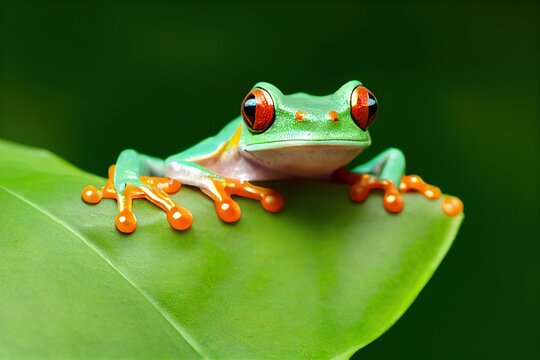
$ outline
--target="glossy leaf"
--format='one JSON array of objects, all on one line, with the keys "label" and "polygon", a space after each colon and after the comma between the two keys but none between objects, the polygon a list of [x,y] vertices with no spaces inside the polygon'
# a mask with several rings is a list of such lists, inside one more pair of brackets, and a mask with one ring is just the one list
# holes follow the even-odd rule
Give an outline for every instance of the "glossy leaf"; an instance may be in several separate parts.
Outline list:
[{"label": "glossy leaf", "polygon": [[140,226],[133,235],[121,235],[114,227],[116,203],[108,199],[92,206],[80,200],[80,191],[86,185],[102,186],[105,180],[79,170],[49,153],[0,141],[0,357],[141,358],[346,358],[379,336],[399,318],[429,279],[452,243],[463,217],[449,218],[442,213],[439,201],[429,201],[417,194],[405,195],[406,210],[398,215],[391,215],[382,208],[380,194],[372,195],[364,205],[348,201],[346,186],[314,182],[283,182],[273,183],[287,198],[286,210],[278,214],[267,213],[255,201],[238,199],[243,211],[242,219],[235,225],[224,224],[216,216],[212,203],[197,190],[184,187],[173,199],[194,212],[194,226],[186,232],[173,231],[160,210],[141,199],[134,204]]}]

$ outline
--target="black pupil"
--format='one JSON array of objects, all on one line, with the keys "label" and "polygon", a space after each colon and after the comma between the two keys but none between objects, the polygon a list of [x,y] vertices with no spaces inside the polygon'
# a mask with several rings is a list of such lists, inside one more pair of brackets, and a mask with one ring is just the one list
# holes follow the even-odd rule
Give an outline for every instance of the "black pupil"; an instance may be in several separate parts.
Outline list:
[{"label": "black pupil", "polygon": [[254,95],[251,95],[245,100],[244,105],[244,112],[251,124],[249,125],[253,125],[256,111],[256,100]]},{"label": "black pupil", "polygon": [[375,116],[377,112],[378,106],[377,102],[374,96],[370,93],[369,92],[368,105],[368,119],[370,119],[374,116]]}]

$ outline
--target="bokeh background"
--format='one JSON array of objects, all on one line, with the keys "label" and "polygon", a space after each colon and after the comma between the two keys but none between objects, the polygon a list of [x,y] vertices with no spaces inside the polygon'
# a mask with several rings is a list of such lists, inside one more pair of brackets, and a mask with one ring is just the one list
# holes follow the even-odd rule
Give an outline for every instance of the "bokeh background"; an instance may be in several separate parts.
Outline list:
[{"label": "bokeh background", "polygon": [[8,1],[1,4],[0,138],[49,149],[83,169],[103,176],[121,150],[129,147],[164,158],[216,132],[237,114],[242,99],[256,81],[271,81],[286,93],[301,91],[317,94],[329,94],[351,78],[361,80],[380,100],[380,114],[371,129],[374,145],[364,154],[367,159],[390,145],[403,149],[408,159],[408,169],[465,200],[466,218],[457,239],[438,271],[406,314],[387,333],[354,356],[359,359],[454,359],[458,358],[529,359],[540,353],[539,312],[540,303],[538,193],[540,8],[538,1],[434,2],[379,1],[367,2],[187,2],[44,2]]}]

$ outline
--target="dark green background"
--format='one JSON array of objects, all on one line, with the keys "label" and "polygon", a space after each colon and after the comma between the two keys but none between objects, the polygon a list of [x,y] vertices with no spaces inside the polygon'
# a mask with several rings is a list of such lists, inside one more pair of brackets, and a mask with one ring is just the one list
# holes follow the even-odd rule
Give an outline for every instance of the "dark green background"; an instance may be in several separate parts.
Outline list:
[{"label": "dark green background", "polygon": [[86,170],[103,175],[122,149],[131,147],[155,156],[168,156],[215,132],[238,114],[241,100],[256,81],[271,81],[286,93],[301,91],[317,94],[329,94],[350,79],[359,79],[375,93],[380,103],[380,114],[371,129],[374,144],[366,158],[392,145],[403,149],[407,157],[409,172],[417,173],[465,201],[466,218],[454,245],[436,274],[407,313],[386,334],[354,356],[360,359],[406,358],[435,359],[477,358],[502,359],[527,359],[539,354],[539,305],[538,228],[539,16],[539,2],[430,3],[426,2],[336,2],[332,4],[301,2],[226,2],[175,4],[163,1],[147,4],[82,2],[77,4],[52,2],[40,5],[14,1],[2,4],[0,100],[0,137],[49,149]]}]

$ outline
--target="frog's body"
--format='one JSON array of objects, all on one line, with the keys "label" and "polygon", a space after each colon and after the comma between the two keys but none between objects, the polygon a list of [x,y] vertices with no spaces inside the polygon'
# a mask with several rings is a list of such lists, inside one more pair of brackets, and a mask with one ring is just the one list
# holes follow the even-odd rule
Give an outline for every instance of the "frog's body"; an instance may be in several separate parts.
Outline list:
[{"label": "frog's body", "polygon": [[115,167],[111,167],[108,184],[100,191],[91,186],[83,189],[83,197],[87,202],[96,203],[104,197],[117,199],[120,210],[115,224],[120,231],[128,233],[135,230],[136,221],[131,204],[133,198],[147,198],[167,212],[169,222],[175,229],[187,229],[192,223],[191,213],[170,200],[167,194],[178,190],[181,184],[199,187],[202,191],[214,200],[218,214],[223,221],[236,222],[240,216],[240,207],[230,196],[237,195],[258,199],[266,210],[277,212],[283,207],[283,200],[280,194],[273,190],[254,186],[249,181],[284,179],[289,178],[310,178],[339,181],[352,185],[350,196],[355,201],[364,201],[372,188],[385,190],[384,205],[390,212],[400,212],[404,205],[397,186],[403,191],[418,190],[431,199],[441,196],[438,188],[424,184],[418,176],[404,177],[405,159],[401,151],[392,147],[365,164],[348,171],[345,167],[372,143],[367,129],[376,116],[378,104],[374,96],[357,81],[350,81],[333,94],[326,96],[314,96],[303,93],[284,95],[273,85],[259,82],[242,102],[242,115],[225,126],[216,136],[208,138],[188,149],[164,160],[140,154],[133,150],[126,150],[121,153]]},{"label": "frog's body", "polygon": [[174,178],[178,177],[178,171],[181,166],[182,162],[191,162],[199,165],[219,175],[244,181],[273,180],[287,177],[287,174],[283,173],[278,170],[271,167],[267,167],[251,159],[241,148],[240,142],[243,129],[242,120],[240,117],[232,121],[215,136],[206,139],[185,151],[171,157],[166,161],[167,165],[166,172],[167,176]]},{"label": "frog's body", "polygon": [[237,118],[229,123],[224,129],[215,136],[207,139],[181,153],[173,156],[166,160],[167,167],[165,171],[166,175],[172,178],[176,178],[175,171],[179,163],[186,161],[200,165],[217,174],[245,181],[273,180],[297,177],[308,178],[327,178],[337,169],[346,165],[355,158],[367,146],[353,141],[332,142],[321,140],[298,140],[284,141],[278,148],[272,142],[271,147],[257,146],[247,146],[242,140],[242,131],[249,131],[242,125],[242,118]]}]

